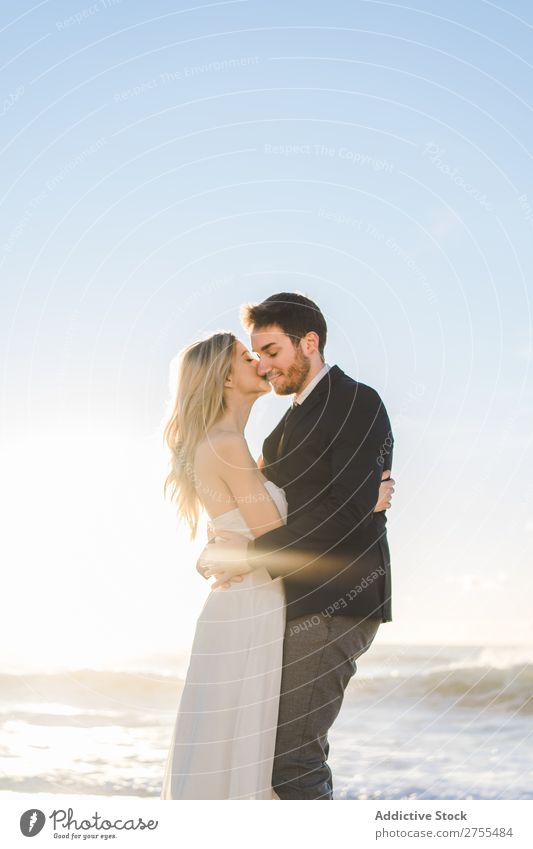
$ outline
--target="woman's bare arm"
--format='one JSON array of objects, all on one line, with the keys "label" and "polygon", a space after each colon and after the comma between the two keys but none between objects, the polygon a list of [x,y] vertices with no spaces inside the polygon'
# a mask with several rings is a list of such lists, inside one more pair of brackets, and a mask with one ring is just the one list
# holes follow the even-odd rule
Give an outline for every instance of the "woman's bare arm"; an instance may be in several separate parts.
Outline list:
[{"label": "woman's bare arm", "polygon": [[217,473],[231,492],[234,500],[234,506],[238,507],[251,533],[256,537],[281,526],[283,522],[277,508],[264,484],[264,479],[250,453],[245,439],[237,434],[224,434],[217,439],[216,449],[217,457]]}]

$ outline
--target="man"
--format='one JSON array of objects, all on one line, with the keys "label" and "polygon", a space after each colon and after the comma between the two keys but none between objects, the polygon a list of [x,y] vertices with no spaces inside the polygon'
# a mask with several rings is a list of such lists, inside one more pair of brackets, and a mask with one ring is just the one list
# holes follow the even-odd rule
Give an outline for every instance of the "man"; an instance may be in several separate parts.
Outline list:
[{"label": "man", "polygon": [[198,564],[210,563],[219,587],[235,578],[235,569],[225,573],[223,563],[228,561],[228,545],[233,559],[242,562],[242,575],[256,567],[265,567],[272,578],[283,577],[287,608],[281,691],[272,785],[281,799],[333,799],[332,779],[327,760],[329,748],[327,734],[339,711],[346,686],[356,670],[356,659],[370,647],[381,622],[391,621],[391,583],[385,512],[377,502],[382,477],[390,476],[393,441],[389,419],[379,395],[373,389],[348,377],[338,366],[331,367],[323,360],[328,326],[316,303],[298,293],[281,293],[243,309],[243,324],[251,333],[252,350],[260,357],[258,372],[268,379],[277,395],[293,395],[293,404],[264,443],[261,465],[266,476],[285,490],[288,503],[287,524],[250,541],[226,531],[222,541],[207,546]]}]

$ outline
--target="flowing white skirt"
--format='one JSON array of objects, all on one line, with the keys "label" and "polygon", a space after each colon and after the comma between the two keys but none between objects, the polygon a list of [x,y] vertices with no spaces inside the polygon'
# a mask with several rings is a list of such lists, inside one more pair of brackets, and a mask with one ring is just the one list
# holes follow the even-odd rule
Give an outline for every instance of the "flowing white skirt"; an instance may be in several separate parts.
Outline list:
[{"label": "flowing white skirt", "polygon": [[161,799],[276,799],[271,782],[279,703],[285,618],[285,600],[281,580],[272,580],[264,569],[246,574],[242,582],[210,593],[198,619],[187,676],[181,698],[165,770]]}]

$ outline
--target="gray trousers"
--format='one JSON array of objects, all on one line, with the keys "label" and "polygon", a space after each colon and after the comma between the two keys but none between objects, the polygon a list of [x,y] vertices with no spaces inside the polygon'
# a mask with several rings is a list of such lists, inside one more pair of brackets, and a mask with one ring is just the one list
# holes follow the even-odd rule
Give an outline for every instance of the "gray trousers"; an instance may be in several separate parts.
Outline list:
[{"label": "gray trousers", "polygon": [[339,712],[348,682],[357,670],[356,661],[370,646],[381,623],[380,619],[320,614],[316,613],[290,620],[286,624],[283,652],[283,665],[278,723],[272,783],[280,799],[318,799],[331,800],[333,796],[332,776],[327,761],[329,751],[328,732]]}]

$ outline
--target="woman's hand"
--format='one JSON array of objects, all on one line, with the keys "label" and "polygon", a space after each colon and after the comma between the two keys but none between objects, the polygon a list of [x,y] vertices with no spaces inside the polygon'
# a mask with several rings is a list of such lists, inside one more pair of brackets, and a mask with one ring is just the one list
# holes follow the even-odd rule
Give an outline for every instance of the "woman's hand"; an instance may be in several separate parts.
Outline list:
[{"label": "woman's hand", "polygon": [[232,531],[216,530],[216,541],[212,542],[204,548],[198,562],[202,564],[204,577],[216,577],[211,587],[212,591],[220,587],[225,588],[229,587],[231,582],[237,582],[242,581],[242,576],[252,571],[246,558],[248,539],[242,535]]},{"label": "woman's hand", "polygon": [[[237,567],[229,567],[221,571],[207,570],[206,578],[212,576],[216,579],[211,585],[211,591],[221,588],[226,589],[230,587],[231,583],[242,582],[243,578],[243,573],[234,571]],[[247,572],[251,572],[251,568],[248,568]],[[240,568],[242,569],[242,564]]]},{"label": "woman's hand", "polygon": [[374,512],[381,512],[391,507],[391,503],[392,495],[395,490],[394,486],[395,480],[390,477],[390,470],[385,470],[382,475],[382,482],[379,489],[378,500],[374,509]]},{"label": "woman's hand", "polygon": [[215,538],[216,534],[215,528],[212,522],[208,522],[207,527],[207,532],[208,542],[206,546],[205,546],[197,560],[196,566],[196,570],[203,578],[207,577],[205,573],[206,567],[207,569],[206,562],[209,560],[206,556],[207,546],[213,542]]}]

